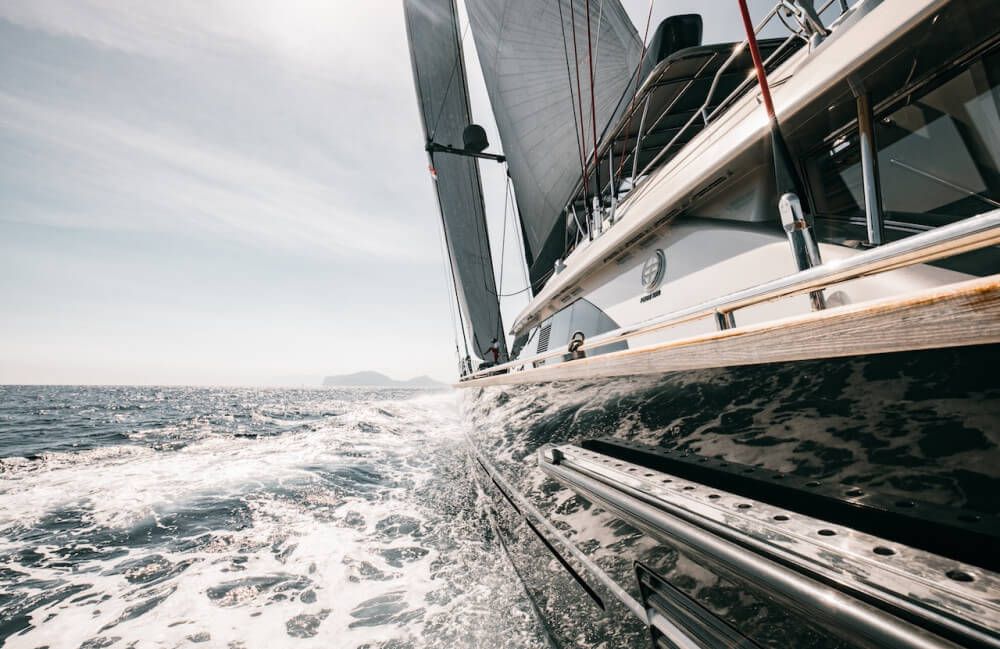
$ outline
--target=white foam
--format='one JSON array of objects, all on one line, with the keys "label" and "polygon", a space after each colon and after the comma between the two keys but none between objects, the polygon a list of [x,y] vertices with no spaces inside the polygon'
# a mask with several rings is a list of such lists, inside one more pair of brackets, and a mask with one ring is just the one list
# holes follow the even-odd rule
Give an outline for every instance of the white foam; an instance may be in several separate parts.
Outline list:
[{"label": "white foam", "polygon": [[[28,468],[17,466],[0,477],[0,553],[32,548],[48,557],[59,548],[42,543],[36,546],[10,539],[15,530],[43,519],[49,512],[86,506],[88,530],[126,530],[135,523],[197,506],[200,498],[237,499],[246,506],[252,525],[243,529],[209,529],[196,549],[181,549],[171,542],[131,548],[127,557],[85,560],[70,568],[43,561],[20,580],[57,580],[67,586],[86,584],[97,597],[74,604],[67,600],[32,611],[31,630],[7,639],[10,649],[44,646],[75,648],[93,638],[120,638],[112,646],[350,647],[392,639],[412,639],[417,647],[478,646],[539,646],[533,621],[515,578],[497,554],[482,550],[482,532],[471,517],[451,516],[416,496],[421,493],[455,498],[462,485],[436,484],[443,465],[463,462],[454,396],[441,392],[401,401],[369,401],[336,408],[342,414],[312,422],[318,429],[252,439],[209,434],[177,451],[157,451],[141,446],[121,446],[69,454],[54,454]],[[366,619],[358,604],[384,596],[389,623],[355,626]],[[413,522],[419,534],[382,535],[376,524],[393,516]],[[130,582],[156,575],[168,563],[192,562],[177,576],[154,585]],[[370,487],[337,478],[359,468],[382,474]],[[167,597],[147,613],[116,624],[125,611],[159,595]],[[108,571],[124,561],[141,560],[155,554],[162,558],[122,574]],[[413,553],[400,565],[394,565],[393,551]],[[220,586],[246,580],[221,595]],[[380,571],[382,579],[364,578],[370,570]],[[31,595],[33,589],[23,586],[18,594]]]}]

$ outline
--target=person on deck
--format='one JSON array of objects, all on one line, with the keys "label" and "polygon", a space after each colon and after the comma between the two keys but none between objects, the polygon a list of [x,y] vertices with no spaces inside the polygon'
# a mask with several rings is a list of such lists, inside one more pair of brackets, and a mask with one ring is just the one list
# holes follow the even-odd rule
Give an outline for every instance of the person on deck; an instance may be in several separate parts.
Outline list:
[{"label": "person on deck", "polygon": [[493,357],[493,365],[497,364],[499,360],[500,351],[498,342],[498,338],[493,338],[490,347],[486,351],[487,354],[492,353]]}]

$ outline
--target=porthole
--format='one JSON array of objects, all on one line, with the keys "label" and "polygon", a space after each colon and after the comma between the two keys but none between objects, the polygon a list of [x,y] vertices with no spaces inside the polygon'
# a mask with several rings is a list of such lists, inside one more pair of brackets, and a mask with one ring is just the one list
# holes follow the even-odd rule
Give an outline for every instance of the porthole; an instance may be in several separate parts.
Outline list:
[{"label": "porthole", "polygon": [[873,552],[879,555],[884,556],[890,556],[895,554],[895,551],[885,546],[876,546],[873,550]]}]

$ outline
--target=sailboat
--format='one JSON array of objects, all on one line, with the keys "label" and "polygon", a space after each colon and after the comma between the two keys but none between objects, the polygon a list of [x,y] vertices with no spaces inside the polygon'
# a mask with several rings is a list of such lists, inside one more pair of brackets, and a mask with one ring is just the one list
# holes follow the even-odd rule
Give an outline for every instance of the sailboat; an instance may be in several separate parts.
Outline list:
[{"label": "sailboat", "polygon": [[[468,428],[470,466],[497,546],[507,553],[555,647],[1000,647],[1000,85],[1000,26],[995,0],[780,0],[753,22],[744,0],[719,0],[745,28],[740,42],[703,43],[703,17],[679,14],[639,30],[617,0],[464,0],[464,15],[453,0],[403,0],[414,78],[440,214],[460,335],[458,387]],[[513,187],[530,302],[505,329],[486,222],[480,165],[503,164]],[[469,31],[501,140],[492,146],[471,117],[465,59]]]}]

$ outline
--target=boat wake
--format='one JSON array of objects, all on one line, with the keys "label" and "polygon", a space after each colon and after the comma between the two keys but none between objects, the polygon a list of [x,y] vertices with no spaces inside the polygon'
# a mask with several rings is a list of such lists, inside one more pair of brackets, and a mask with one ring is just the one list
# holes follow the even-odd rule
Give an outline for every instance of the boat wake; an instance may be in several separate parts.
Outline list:
[{"label": "boat wake", "polygon": [[[245,647],[308,646],[384,648],[545,646],[519,582],[487,535],[470,479],[452,395],[389,391],[258,391],[250,390],[6,388],[0,422],[0,643],[9,648],[206,646]],[[66,421],[87,422],[88,432],[72,431],[77,450],[65,449],[66,436],[38,435],[34,441],[18,434],[36,414],[39,400]],[[119,390],[118,399],[99,391]]]}]

